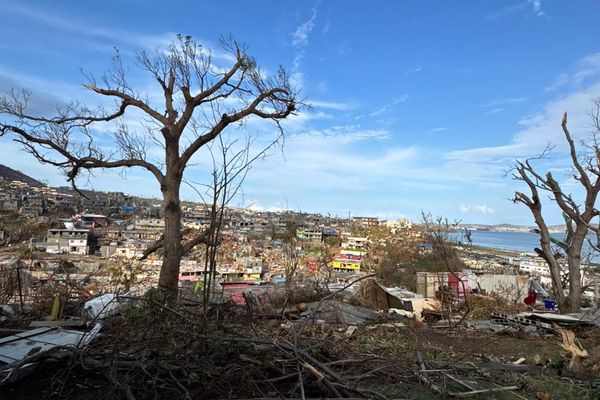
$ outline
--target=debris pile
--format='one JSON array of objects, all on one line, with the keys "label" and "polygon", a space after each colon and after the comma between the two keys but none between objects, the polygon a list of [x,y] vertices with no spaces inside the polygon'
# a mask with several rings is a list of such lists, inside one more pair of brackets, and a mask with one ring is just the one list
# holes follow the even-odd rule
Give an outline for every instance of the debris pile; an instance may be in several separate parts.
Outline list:
[{"label": "debris pile", "polygon": [[[555,398],[593,398],[595,388],[586,374],[593,373],[600,346],[600,329],[589,319],[536,312],[513,314],[496,312],[488,319],[444,324],[448,319],[430,323],[427,316],[439,311],[440,300],[423,298],[399,288],[387,288],[367,278],[353,296],[343,296],[344,286],[338,291],[322,294],[318,301],[296,302],[291,295],[284,306],[248,293],[243,293],[244,305],[227,302],[210,305],[207,309],[189,299],[177,303],[154,290],[141,298],[124,299],[112,294],[101,295],[81,305],[80,318],[29,322],[32,328],[24,326],[0,339],[0,388],[9,398],[26,399],[40,397],[82,399],[109,398],[143,399],[148,398],[198,399],[353,398],[389,399],[437,396],[487,398],[512,394],[518,398],[535,398],[537,391]],[[511,335],[505,330],[519,326],[534,330],[534,335]],[[588,336],[584,339],[573,333],[583,325]],[[570,378],[568,383],[556,387],[558,376]]]}]

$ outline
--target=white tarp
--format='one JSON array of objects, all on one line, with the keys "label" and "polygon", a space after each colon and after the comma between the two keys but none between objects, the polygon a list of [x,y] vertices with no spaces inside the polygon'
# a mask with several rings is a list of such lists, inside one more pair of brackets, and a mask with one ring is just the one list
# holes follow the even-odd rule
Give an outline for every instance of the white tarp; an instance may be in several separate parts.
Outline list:
[{"label": "white tarp", "polygon": [[84,305],[84,312],[90,319],[94,320],[99,319],[103,319],[114,315],[118,312],[120,308],[120,304],[116,295],[111,293],[105,294],[87,301]]}]

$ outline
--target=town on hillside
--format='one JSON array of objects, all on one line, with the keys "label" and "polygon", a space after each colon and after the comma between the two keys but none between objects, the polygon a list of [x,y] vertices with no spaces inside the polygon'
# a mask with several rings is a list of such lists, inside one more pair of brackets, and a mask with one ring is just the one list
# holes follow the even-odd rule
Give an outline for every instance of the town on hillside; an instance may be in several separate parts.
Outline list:
[{"label": "town on hillside", "polygon": [[66,2],[0,0],[0,302],[0,400],[294,400],[565,399],[600,400],[600,23],[600,1],[320,1],[138,1]]},{"label": "town on hillside", "polygon": [[[569,325],[576,321],[600,325],[587,311],[563,319],[549,318],[557,307],[552,295],[550,269],[539,255],[469,245],[470,230],[458,225],[429,220],[415,222],[405,219],[386,221],[367,216],[341,218],[289,210],[268,212],[225,206],[219,228],[218,246],[199,244],[181,259],[178,275],[179,295],[188,302],[235,305],[260,309],[279,307],[290,318],[315,318],[332,326],[347,324],[354,327],[380,319],[383,311],[392,318],[430,324],[438,329],[452,326],[468,316],[477,318],[470,326],[477,331],[503,332],[512,325],[533,334],[545,331],[558,322]],[[36,316],[35,326],[79,326],[82,309],[86,319],[107,318],[119,312],[127,298],[142,298],[158,285],[162,261],[161,251],[145,254],[164,234],[165,224],[160,200],[131,196],[120,192],[76,191],[68,187],[52,188],[43,184],[0,178],[0,284],[2,288],[2,321],[9,322],[19,313]],[[193,237],[212,228],[214,208],[210,204],[183,202],[181,223],[185,237]],[[592,262],[585,270],[583,307],[595,306],[598,296],[598,277]],[[339,299],[322,301],[340,292]],[[0,338],[0,360],[4,356]]]}]

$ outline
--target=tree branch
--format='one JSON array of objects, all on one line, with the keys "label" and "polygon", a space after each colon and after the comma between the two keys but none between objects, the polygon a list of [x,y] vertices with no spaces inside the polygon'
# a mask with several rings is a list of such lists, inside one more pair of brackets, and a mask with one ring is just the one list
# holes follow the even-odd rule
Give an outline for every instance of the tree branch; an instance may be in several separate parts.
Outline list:
[{"label": "tree branch", "polygon": [[564,134],[569,146],[569,151],[572,162],[575,167],[579,173],[582,184],[589,190],[592,186],[589,178],[581,164],[578,159],[574,142],[569,131],[567,127],[567,112],[564,112],[561,124]]},{"label": "tree branch", "polygon": [[286,109],[282,111],[277,111],[270,113],[260,111],[256,109],[263,101],[278,93],[289,94],[285,89],[279,88],[274,88],[260,94],[248,107],[231,115],[223,114],[218,123],[207,133],[200,136],[193,142],[189,146],[182,154],[180,160],[180,165],[185,166],[190,159],[201,147],[215,138],[230,124],[238,121],[249,115],[254,114],[262,118],[275,119],[283,119],[290,115],[295,109],[295,101],[292,99],[286,101]]},{"label": "tree branch", "polygon": [[101,94],[106,96],[117,97],[130,104],[140,109],[153,118],[164,125],[168,125],[168,119],[164,116],[152,108],[147,104],[142,101],[135,98],[127,94],[117,90],[99,88],[91,84],[84,84],[84,87],[96,93]]},{"label": "tree branch", "polygon": [[[164,176],[158,167],[144,160],[136,159],[105,160],[91,156],[81,157],[76,156],[66,149],[66,146],[62,146],[49,139],[41,138],[31,135],[26,131],[16,126],[0,124],[0,131],[3,135],[7,131],[11,131],[17,134],[29,142],[27,146],[30,150],[34,148],[29,143],[34,143],[51,149],[55,151],[65,158],[68,162],[60,163],[54,162],[48,159],[43,155],[36,151],[29,151],[40,161],[61,167],[72,166],[72,171],[68,178],[74,179],[79,169],[105,168],[134,167],[136,166],[145,168],[154,174],[158,181],[162,182]],[[16,140],[17,142],[24,143],[24,141]]]}]

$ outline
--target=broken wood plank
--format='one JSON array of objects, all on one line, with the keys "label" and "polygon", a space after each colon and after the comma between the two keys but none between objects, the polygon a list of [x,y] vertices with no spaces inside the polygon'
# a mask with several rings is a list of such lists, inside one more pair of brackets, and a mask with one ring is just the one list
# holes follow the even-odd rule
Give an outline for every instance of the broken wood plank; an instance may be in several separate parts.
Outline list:
[{"label": "broken wood plank", "polygon": [[468,392],[448,392],[448,395],[455,397],[466,397],[479,394],[495,392],[504,391],[517,390],[521,388],[518,386],[507,386],[505,387],[501,387],[486,389],[475,390]]},{"label": "broken wood plank", "polygon": [[37,321],[32,321],[29,326],[30,328],[47,327],[82,327],[86,325],[86,321],[82,320],[57,320],[53,321],[39,320]]},{"label": "broken wood plank", "polygon": [[435,392],[439,394],[444,394],[444,391],[439,387],[432,382],[425,374],[421,373],[421,371],[427,371],[426,367],[421,355],[420,351],[416,351],[416,355],[419,365],[420,369],[417,374],[418,378],[430,388]]},{"label": "broken wood plank", "polygon": [[477,389],[472,386],[448,373],[444,373],[445,376],[455,382],[471,391],[476,391]]}]

